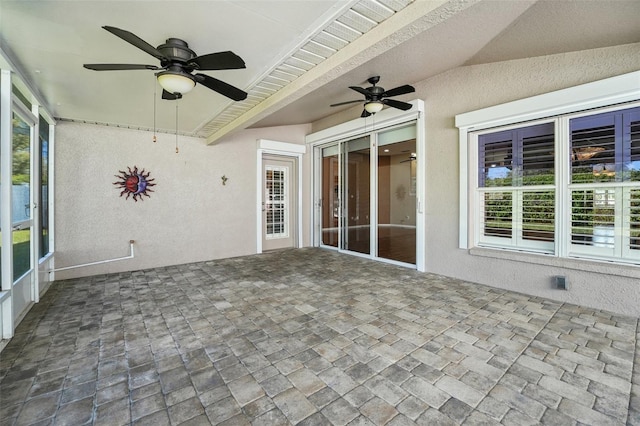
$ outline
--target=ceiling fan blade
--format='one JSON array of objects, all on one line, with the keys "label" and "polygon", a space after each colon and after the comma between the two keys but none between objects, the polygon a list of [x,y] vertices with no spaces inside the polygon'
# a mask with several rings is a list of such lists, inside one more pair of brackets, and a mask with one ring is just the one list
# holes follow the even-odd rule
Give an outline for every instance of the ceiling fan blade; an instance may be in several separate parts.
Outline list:
[{"label": "ceiling fan blade", "polygon": [[171,93],[163,89],[162,95],[162,99],[169,100],[175,100],[180,99],[182,98],[182,94],[178,93]]},{"label": "ceiling fan blade", "polygon": [[330,105],[330,107],[340,106],[343,105],[355,103],[361,103],[364,101],[362,100],[354,100],[350,101],[342,102]]},{"label": "ceiling fan blade", "polygon": [[362,94],[363,94],[368,100],[371,95],[367,89],[355,86],[349,86],[349,88]]},{"label": "ceiling fan blade", "polygon": [[195,64],[197,69],[202,70],[213,70],[236,69],[241,69],[246,68],[244,60],[233,52],[229,51],[225,51],[199,56],[188,62],[191,64]]},{"label": "ceiling fan blade", "polygon": [[103,26],[104,29],[119,37],[125,41],[140,49],[153,56],[160,60],[166,60],[167,58],[154,47],[131,32],[114,27],[108,26]]},{"label": "ceiling fan blade", "polygon": [[372,115],[372,113],[370,113],[364,109],[363,110],[363,111],[360,117],[363,118],[364,118],[368,117]]},{"label": "ceiling fan blade", "polygon": [[409,93],[415,92],[415,88],[409,85],[403,85],[389,90],[384,92],[381,96],[384,97],[389,97],[401,95]]},{"label": "ceiling fan blade", "polygon": [[197,82],[209,88],[210,89],[236,101],[240,101],[247,98],[247,93],[229,84],[217,79],[204,74],[195,74],[194,77]]},{"label": "ceiling fan blade", "polygon": [[406,111],[412,108],[412,105],[408,103],[400,101],[389,99],[383,99],[381,102],[392,107]]},{"label": "ceiling fan blade", "polygon": [[140,70],[144,69],[149,70],[158,70],[163,68],[153,65],[131,64],[84,64],[83,66],[88,69],[99,71],[106,71],[129,70]]}]

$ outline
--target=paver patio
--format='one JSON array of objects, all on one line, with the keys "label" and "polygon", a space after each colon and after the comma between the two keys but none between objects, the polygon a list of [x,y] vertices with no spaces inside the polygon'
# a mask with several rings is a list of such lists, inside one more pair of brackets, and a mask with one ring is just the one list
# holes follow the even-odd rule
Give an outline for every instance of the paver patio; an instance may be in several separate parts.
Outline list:
[{"label": "paver patio", "polygon": [[640,334],[639,319],[511,292],[318,249],[308,248],[57,282],[30,311],[0,355],[0,416],[2,425],[52,424],[63,425],[189,424],[320,425],[500,424],[505,425],[546,424],[640,425]]}]

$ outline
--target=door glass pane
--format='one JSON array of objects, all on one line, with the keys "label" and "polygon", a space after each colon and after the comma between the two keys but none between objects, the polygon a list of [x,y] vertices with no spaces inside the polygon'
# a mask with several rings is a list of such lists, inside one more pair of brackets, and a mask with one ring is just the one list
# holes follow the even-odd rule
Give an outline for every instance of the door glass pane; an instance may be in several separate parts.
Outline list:
[{"label": "door glass pane", "polygon": [[289,228],[288,223],[288,211],[287,207],[289,202],[287,199],[287,180],[286,167],[265,166],[266,202],[265,201],[266,214],[266,238],[274,238],[287,237]]},{"label": "door glass pane", "polygon": [[13,277],[15,281],[18,278],[30,269],[30,246],[31,234],[30,229],[13,230]]},{"label": "door glass pane", "polygon": [[13,276],[15,280],[30,269],[30,242],[31,238],[30,225],[31,214],[30,203],[30,146],[31,142],[30,133],[31,127],[18,116],[14,113],[13,118],[12,159],[12,219],[14,228],[13,233]]},{"label": "door glass pane", "polygon": [[343,156],[344,180],[343,184],[344,196],[344,218],[343,249],[370,255],[370,198],[371,194],[370,181],[370,159],[369,136],[343,143]]},{"label": "door glass pane", "polygon": [[41,230],[40,235],[40,257],[45,256],[49,251],[49,233],[48,218],[49,214],[48,193],[48,180],[49,158],[49,144],[48,140],[49,130],[49,124],[40,116],[39,136],[40,148],[39,152],[40,178],[40,193],[39,208]]},{"label": "door glass pane", "polygon": [[[415,125],[380,134],[378,140],[379,144],[378,153],[378,196],[377,257],[385,258],[412,264],[416,263],[416,176],[417,162],[415,132]],[[400,135],[399,131],[413,130],[413,134]],[[393,138],[391,136],[402,136]]]},{"label": "door glass pane", "polygon": [[322,244],[327,246],[338,247],[339,198],[340,191],[339,186],[338,147],[336,145],[322,149],[322,184],[321,231]]}]

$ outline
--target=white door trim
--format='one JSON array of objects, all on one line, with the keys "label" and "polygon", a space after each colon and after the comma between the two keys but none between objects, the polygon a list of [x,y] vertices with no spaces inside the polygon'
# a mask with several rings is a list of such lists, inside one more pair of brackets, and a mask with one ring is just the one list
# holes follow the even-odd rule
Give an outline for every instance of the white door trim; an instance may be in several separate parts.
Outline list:
[{"label": "white door trim", "polygon": [[277,155],[296,159],[296,166],[295,179],[297,179],[296,222],[297,222],[296,229],[295,247],[298,248],[302,246],[303,227],[302,224],[302,158],[306,151],[306,146],[297,144],[276,141],[264,139],[257,139],[257,159],[256,168],[257,172],[256,193],[256,253],[263,253],[262,240],[263,236],[262,209],[263,177],[264,173],[263,166],[263,155],[268,154]]},{"label": "white door trim", "polygon": [[416,120],[416,153],[420,160],[417,165],[416,198],[417,207],[416,220],[416,270],[427,273],[426,257],[426,166],[427,162],[425,120],[425,104],[423,100],[417,99],[410,102],[413,106],[409,111],[403,111],[392,108],[386,108],[375,115],[375,121],[368,127],[363,127],[363,119],[359,118],[307,135],[305,139],[313,155],[312,162],[313,166],[311,184],[312,196],[310,202],[310,206],[312,214],[311,221],[312,238],[315,246],[320,246],[318,209],[321,201],[319,196],[320,184],[317,178],[318,171],[320,166],[320,149],[323,145],[348,139],[370,133],[378,132],[388,127],[410,122]]}]

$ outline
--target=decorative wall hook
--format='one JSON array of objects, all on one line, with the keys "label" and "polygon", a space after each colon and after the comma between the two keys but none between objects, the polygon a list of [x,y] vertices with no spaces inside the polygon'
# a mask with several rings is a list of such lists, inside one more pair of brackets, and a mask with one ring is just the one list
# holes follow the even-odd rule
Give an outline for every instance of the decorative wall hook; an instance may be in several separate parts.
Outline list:
[{"label": "decorative wall hook", "polygon": [[222,184],[225,185],[226,185],[226,183],[228,179],[226,176],[227,175],[223,175],[221,178],[222,180]]}]

